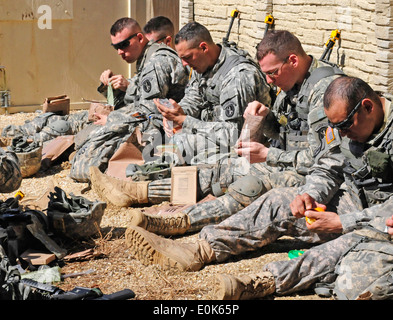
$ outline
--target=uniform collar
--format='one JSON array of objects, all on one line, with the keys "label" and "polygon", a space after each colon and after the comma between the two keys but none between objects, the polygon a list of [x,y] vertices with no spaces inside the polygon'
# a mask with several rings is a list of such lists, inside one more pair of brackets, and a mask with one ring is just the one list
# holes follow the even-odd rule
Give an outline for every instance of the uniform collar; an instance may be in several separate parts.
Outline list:
[{"label": "uniform collar", "polygon": [[136,67],[138,71],[139,74],[142,69],[143,69],[144,65],[147,60],[149,50],[152,45],[156,43],[154,40],[152,40],[147,43],[142,52],[142,53],[138,59],[136,63]]}]

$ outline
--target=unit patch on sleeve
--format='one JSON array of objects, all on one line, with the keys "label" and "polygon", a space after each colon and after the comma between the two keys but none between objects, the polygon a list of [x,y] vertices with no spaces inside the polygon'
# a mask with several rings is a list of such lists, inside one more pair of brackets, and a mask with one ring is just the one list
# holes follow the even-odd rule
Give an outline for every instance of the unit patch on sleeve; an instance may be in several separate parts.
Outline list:
[{"label": "unit patch on sleeve", "polygon": [[143,89],[146,93],[150,93],[151,89],[152,91],[152,86],[151,79],[145,79],[142,84]]},{"label": "unit patch on sleeve", "polygon": [[332,143],[335,139],[335,134],[334,136],[333,128],[329,127],[326,130],[325,136],[327,144],[328,144]]}]

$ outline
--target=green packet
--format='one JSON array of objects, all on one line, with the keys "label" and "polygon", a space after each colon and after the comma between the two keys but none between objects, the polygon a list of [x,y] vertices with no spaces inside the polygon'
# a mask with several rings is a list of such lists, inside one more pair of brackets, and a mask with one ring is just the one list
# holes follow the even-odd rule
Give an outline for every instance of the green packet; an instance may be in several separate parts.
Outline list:
[{"label": "green packet", "polygon": [[302,250],[292,250],[288,252],[288,256],[289,260],[294,259],[292,258],[296,258],[302,255],[305,252]]}]

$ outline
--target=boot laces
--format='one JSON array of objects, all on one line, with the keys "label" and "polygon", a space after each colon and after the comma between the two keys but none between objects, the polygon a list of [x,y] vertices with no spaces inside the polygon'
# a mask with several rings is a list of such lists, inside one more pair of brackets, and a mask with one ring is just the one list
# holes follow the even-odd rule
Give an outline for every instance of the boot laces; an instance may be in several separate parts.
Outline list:
[{"label": "boot laces", "polygon": [[163,230],[169,230],[181,228],[185,228],[186,226],[185,217],[183,216],[178,215],[174,216],[153,216],[147,215],[147,224],[149,228]]}]

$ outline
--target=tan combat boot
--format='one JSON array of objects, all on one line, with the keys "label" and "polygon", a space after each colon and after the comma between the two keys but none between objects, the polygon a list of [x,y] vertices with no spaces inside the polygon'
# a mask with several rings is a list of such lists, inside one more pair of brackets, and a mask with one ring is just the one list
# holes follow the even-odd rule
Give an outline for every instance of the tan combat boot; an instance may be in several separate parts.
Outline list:
[{"label": "tan combat boot", "polygon": [[131,226],[126,230],[126,243],[130,249],[133,256],[144,264],[147,265],[159,264],[164,270],[175,269],[185,271],[198,271],[205,265],[215,260],[215,256],[214,252],[210,246],[206,241],[202,240],[192,243],[185,243],[161,237],[145,230],[139,227]]},{"label": "tan combat boot", "polygon": [[217,276],[217,289],[215,298],[221,300],[246,300],[260,298],[264,297],[271,294],[275,292],[275,283],[273,275],[269,272],[262,272],[262,273],[238,276],[235,276],[227,274],[222,274]]},{"label": "tan combat boot", "polygon": [[130,225],[140,227],[150,232],[161,235],[166,236],[180,235],[185,234],[190,227],[190,223],[189,218],[187,214],[181,212],[169,215],[153,215],[144,213],[140,211],[135,211],[130,218]]},{"label": "tan combat boot", "polygon": [[90,174],[91,186],[101,199],[116,206],[123,207],[128,207],[134,204],[143,204],[148,203],[148,187],[149,181],[134,182],[132,181],[123,180],[109,176],[103,173],[96,167],[89,167]]},{"label": "tan combat boot", "polygon": [[56,185],[53,179],[48,182],[48,184],[47,188],[44,193],[38,196],[26,197],[22,198],[24,199],[20,201],[20,203],[24,210],[33,210],[44,211],[48,208],[49,200],[50,193],[55,193],[55,187]]}]

